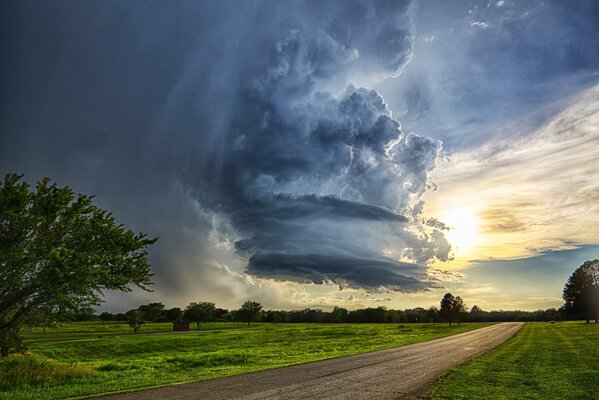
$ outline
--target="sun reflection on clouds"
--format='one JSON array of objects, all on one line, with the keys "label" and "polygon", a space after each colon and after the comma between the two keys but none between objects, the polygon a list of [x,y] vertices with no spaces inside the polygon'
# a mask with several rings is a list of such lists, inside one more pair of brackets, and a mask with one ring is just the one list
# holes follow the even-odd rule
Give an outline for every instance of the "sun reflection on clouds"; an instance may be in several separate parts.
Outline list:
[{"label": "sun reflection on clouds", "polygon": [[455,259],[444,265],[449,268],[464,267],[474,260],[511,259],[533,256],[546,251],[571,249],[584,244],[599,243],[599,232],[595,229],[599,221],[599,185],[596,178],[599,174],[599,130],[599,85],[571,99],[562,111],[537,131],[527,135],[502,139],[481,148],[454,154],[440,163],[433,177],[439,188],[437,192],[430,194],[424,214],[438,219],[452,228],[444,233],[454,248]]},{"label": "sun reflection on clouds", "polygon": [[457,208],[444,211],[440,216],[441,221],[448,225],[449,230],[444,234],[452,246],[455,255],[467,254],[476,246],[480,239],[480,234],[479,227],[480,223],[476,212],[468,208]]}]

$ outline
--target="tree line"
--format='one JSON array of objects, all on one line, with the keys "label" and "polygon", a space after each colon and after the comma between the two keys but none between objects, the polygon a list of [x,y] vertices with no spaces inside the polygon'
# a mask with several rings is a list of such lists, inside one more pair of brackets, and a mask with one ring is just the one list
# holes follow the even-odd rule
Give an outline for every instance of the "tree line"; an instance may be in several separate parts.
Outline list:
[{"label": "tree line", "polygon": [[212,302],[193,302],[183,309],[178,307],[168,308],[162,303],[149,303],[123,313],[102,312],[98,315],[91,310],[86,313],[78,314],[74,320],[79,321],[119,321],[125,323],[131,321],[135,330],[134,324],[149,322],[187,322],[196,324],[198,328],[201,323],[214,322],[242,322],[246,323],[257,322],[284,323],[429,323],[433,324],[444,323],[449,324],[467,322],[546,321],[571,319],[562,310],[553,308],[534,311],[508,310],[498,310],[486,311],[475,305],[470,310],[461,298],[446,292],[441,301],[439,307],[400,309],[390,309],[384,306],[363,308],[352,310],[337,306],[328,311],[322,309],[308,308],[297,310],[264,310],[260,303],[251,301],[244,303],[239,309],[231,310],[218,307]]}]

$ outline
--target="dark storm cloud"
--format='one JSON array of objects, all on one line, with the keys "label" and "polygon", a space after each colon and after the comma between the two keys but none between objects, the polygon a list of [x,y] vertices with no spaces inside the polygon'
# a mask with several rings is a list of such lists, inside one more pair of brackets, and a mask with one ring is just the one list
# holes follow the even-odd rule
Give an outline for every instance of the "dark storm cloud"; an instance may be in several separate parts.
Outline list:
[{"label": "dark storm cloud", "polygon": [[47,174],[84,192],[96,193],[102,206],[112,209],[124,224],[162,236],[152,256],[161,290],[175,289],[191,275],[201,281],[216,258],[234,257],[225,243],[230,240],[247,264],[247,272],[260,277],[315,283],[332,282],[345,286],[412,291],[434,286],[428,279],[426,264],[435,258],[446,260],[451,249],[439,230],[429,235],[419,222],[420,198],[429,186],[428,177],[440,150],[440,143],[425,136],[404,132],[379,93],[351,85],[354,77],[376,80],[398,75],[410,60],[413,42],[412,7],[410,1],[230,2],[182,2],[172,8],[168,2],[108,2],[51,5],[29,1],[4,5],[2,51],[2,139],[0,169],[25,171],[31,179]]},{"label": "dark storm cloud", "polygon": [[312,254],[306,253],[294,254],[282,253],[284,254],[258,252],[249,259],[248,271],[257,276],[271,277],[282,280],[298,280],[308,283],[333,283],[342,287],[361,287],[374,290],[383,287],[390,290],[405,291],[425,290],[436,285],[423,272],[421,268],[413,264],[403,263],[391,259],[378,257],[374,258],[364,258],[341,256],[330,254]]}]

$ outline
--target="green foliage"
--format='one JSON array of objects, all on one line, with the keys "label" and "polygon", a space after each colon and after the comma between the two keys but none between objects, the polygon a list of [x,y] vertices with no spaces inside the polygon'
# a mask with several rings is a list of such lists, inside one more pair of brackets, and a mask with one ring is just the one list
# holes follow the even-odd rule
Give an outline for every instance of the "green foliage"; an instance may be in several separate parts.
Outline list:
[{"label": "green foliage", "polygon": [[171,322],[180,321],[183,316],[183,311],[179,308],[177,306],[166,311],[165,315],[167,320]]},{"label": "green foliage", "polygon": [[[126,324],[115,324],[82,322],[64,325],[50,329],[47,336],[36,335],[38,340],[29,342],[31,353],[40,359],[88,368],[92,372],[63,384],[10,388],[0,392],[0,399],[62,399],[70,397],[85,397],[95,394],[198,380],[202,380],[250,372],[410,344],[471,330],[481,326],[475,325],[452,326],[425,324],[410,324],[401,329],[395,324],[278,324],[256,323],[249,330],[239,323],[213,323],[201,324],[208,329],[192,334],[130,335],[109,335],[99,339],[91,330],[105,330],[111,326],[128,328]],[[58,339],[61,333],[75,335],[76,339]],[[82,331],[89,332],[86,340],[78,335]],[[147,325],[168,327],[172,324],[154,324]],[[17,355],[3,359],[9,361]]]},{"label": "green foliage", "polygon": [[143,312],[138,309],[133,309],[126,312],[127,319],[127,322],[131,328],[133,328],[135,333],[138,333],[138,331],[143,324],[145,324],[145,321]]},{"label": "green foliage", "polygon": [[260,303],[252,301],[246,301],[242,306],[237,312],[239,318],[247,323],[249,328],[251,322],[258,321],[261,319],[262,306]]},{"label": "green foliage", "polygon": [[201,322],[206,322],[213,321],[216,307],[215,308],[215,303],[209,302],[197,302],[199,303],[191,302],[186,308],[183,315],[184,319],[190,322],[196,322],[198,329]]},{"label": "green foliage", "polygon": [[143,314],[143,318],[148,321],[152,321],[154,322],[158,320],[161,316],[165,307],[163,303],[151,303],[139,306],[138,309]]},{"label": "green foliage", "polygon": [[599,320],[599,258],[591,261],[587,261],[572,273],[563,290],[564,308],[567,313],[572,316],[585,319],[589,322],[590,319]]},{"label": "green foliage", "polygon": [[463,300],[460,296],[454,296],[449,292],[445,294],[440,303],[440,308],[439,313],[444,320],[451,326],[452,322],[458,321],[456,322],[460,323],[466,316],[466,306]]},{"label": "green foliage", "polygon": [[545,322],[528,323],[511,339],[489,352],[475,358],[469,362],[453,369],[443,377],[430,394],[430,399],[493,399],[570,400],[596,399],[599,392],[599,336],[599,326],[586,324],[579,322],[570,322],[551,324]]},{"label": "green foliage", "polygon": [[[144,233],[136,234],[117,225],[112,215],[92,204],[93,197],[75,194],[69,187],[59,187],[46,178],[38,182],[34,191],[30,190],[29,185],[21,181],[22,175],[7,174],[0,186],[0,332],[7,332],[33,322],[39,325],[70,316],[87,307],[100,304],[102,290],[129,291],[132,284],[145,289],[151,284],[150,266],[147,257],[147,247],[158,239],[148,239]],[[5,355],[11,348],[2,347],[1,352]],[[5,338],[7,333],[0,333]]]},{"label": "green foliage", "polygon": [[15,327],[5,329],[0,331],[0,349],[2,353],[2,356],[7,356],[11,352],[25,352],[26,348],[19,334],[19,328]]}]

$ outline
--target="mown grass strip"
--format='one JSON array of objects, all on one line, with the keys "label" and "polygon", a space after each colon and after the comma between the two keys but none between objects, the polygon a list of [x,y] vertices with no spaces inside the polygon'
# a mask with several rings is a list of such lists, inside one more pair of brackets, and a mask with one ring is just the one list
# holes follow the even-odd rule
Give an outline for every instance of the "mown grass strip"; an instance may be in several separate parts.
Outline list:
[{"label": "mown grass strip", "polygon": [[553,323],[526,323],[515,337],[491,351],[453,369],[441,378],[438,384],[429,394],[429,399],[537,399],[541,400],[560,399],[594,400],[599,399],[599,325],[581,322]]}]

